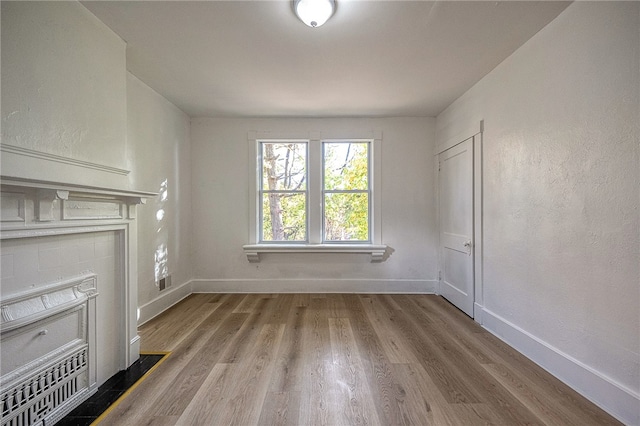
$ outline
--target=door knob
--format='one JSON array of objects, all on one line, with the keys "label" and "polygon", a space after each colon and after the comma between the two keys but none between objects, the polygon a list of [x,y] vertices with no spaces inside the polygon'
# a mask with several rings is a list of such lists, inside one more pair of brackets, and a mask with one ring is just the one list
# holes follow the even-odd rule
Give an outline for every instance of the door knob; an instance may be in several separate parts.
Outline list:
[{"label": "door knob", "polygon": [[471,240],[467,241],[463,244],[464,246],[465,247],[470,248],[471,246],[471,241],[469,241]]}]

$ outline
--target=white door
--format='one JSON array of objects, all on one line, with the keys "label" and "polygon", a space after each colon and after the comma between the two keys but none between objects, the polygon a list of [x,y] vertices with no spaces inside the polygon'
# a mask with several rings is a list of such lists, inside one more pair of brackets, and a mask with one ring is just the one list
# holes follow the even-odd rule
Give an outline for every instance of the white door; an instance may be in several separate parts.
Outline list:
[{"label": "white door", "polygon": [[439,154],[439,187],[441,272],[440,281],[440,294],[468,315],[473,317],[474,294],[473,249],[473,137]]}]

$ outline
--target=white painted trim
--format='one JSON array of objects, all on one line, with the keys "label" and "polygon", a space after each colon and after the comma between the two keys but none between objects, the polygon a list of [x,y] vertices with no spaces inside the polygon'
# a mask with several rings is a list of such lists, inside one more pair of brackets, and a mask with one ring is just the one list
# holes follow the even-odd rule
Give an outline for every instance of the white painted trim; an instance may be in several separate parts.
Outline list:
[{"label": "white painted trim", "polygon": [[[481,312],[481,310],[475,310],[475,304],[480,306],[484,305],[483,264],[483,202],[484,198],[483,191],[483,132],[473,136],[473,232],[474,278],[474,320],[482,325],[482,314],[476,315],[476,311]],[[484,122],[482,121],[480,127],[484,129]]]},{"label": "white painted trim", "polygon": [[260,162],[258,146],[258,137],[256,132],[249,132],[248,137],[248,153],[249,157],[248,161],[249,169],[249,190],[248,194],[249,214],[249,227],[248,232],[249,238],[249,242],[254,243],[259,242],[259,226],[258,199],[259,177],[261,176],[261,172],[259,169]]},{"label": "white painted trim", "polygon": [[483,308],[483,327],[514,348],[563,382],[622,422],[629,425],[640,425],[640,394],[619,383],[600,372],[563,352],[523,329],[485,308]]},{"label": "white painted trim", "polygon": [[197,293],[323,293],[350,293],[373,294],[435,294],[437,280],[403,279],[193,279],[192,284],[192,292]]},{"label": "white painted trim", "polygon": [[157,192],[139,191],[78,184],[70,183],[47,181],[36,179],[32,179],[0,175],[0,182],[2,185],[13,186],[23,188],[34,188],[40,190],[53,190],[59,193],[68,192],[93,196],[108,196],[120,198],[130,204],[142,204],[146,203],[146,198],[150,198],[159,194]]},{"label": "white painted trim", "polygon": [[127,176],[131,171],[90,162],[57,155],[16,146],[5,144],[4,143],[0,145],[0,151],[6,153],[35,158],[48,161],[81,167],[87,169],[92,169],[112,174]]},{"label": "white painted trim", "polygon": [[144,324],[173,306],[193,293],[192,288],[192,281],[188,281],[180,285],[173,287],[165,291],[161,292],[159,296],[148,302],[138,307],[138,326]]},{"label": "white painted trim", "polygon": [[434,163],[434,170],[435,176],[434,183],[435,187],[434,190],[436,195],[435,204],[436,222],[438,226],[437,239],[437,251],[438,263],[436,294],[441,295],[442,277],[442,271],[443,259],[441,247],[442,245],[440,229],[441,225],[440,205],[441,201],[440,186],[440,159],[439,154],[433,157]]},{"label": "white painted trim", "polygon": [[[322,243],[322,210],[313,206],[313,200],[321,200],[322,188],[321,155],[322,141],[343,141],[347,140],[366,141],[371,143],[369,154],[372,180],[370,187],[371,205],[369,223],[371,227],[370,245],[378,245],[382,243],[382,130],[372,130],[361,132],[304,131],[300,132],[277,132],[251,131],[247,132],[248,153],[249,157],[248,162],[251,172],[249,182],[249,214],[248,245],[259,245],[260,235],[258,190],[260,186],[259,181],[261,175],[258,143],[262,141],[273,140],[286,140],[304,142],[308,143],[307,163],[308,173],[308,214],[307,221],[309,245],[314,246]],[[259,252],[253,251],[249,253],[245,250],[249,262],[259,262]],[[384,255],[377,252],[372,252],[372,262],[382,261]]]},{"label": "white painted trim", "polygon": [[438,142],[437,148],[435,154],[436,156],[450,148],[474,136],[475,135],[484,131],[484,119],[479,122],[475,121],[469,124],[456,134],[441,142]]},{"label": "white painted trim", "polygon": [[136,334],[130,341],[129,344],[129,353],[136,354],[140,354],[141,340],[140,336]]},{"label": "white painted trim", "polygon": [[90,299],[98,296],[96,281],[97,275],[91,272],[34,288],[8,297],[1,301],[1,307],[0,330],[5,333],[18,328],[24,327],[79,305]]},{"label": "white painted trim", "polygon": [[303,253],[339,253],[362,254],[369,254],[371,257],[371,262],[381,262],[387,258],[390,254],[386,245],[356,244],[347,244],[338,243],[334,244],[266,244],[244,245],[243,250],[249,262],[255,263],[260,261],[260,255],[269,253],[272,254]]},{"label": "white painted trim", "polygon": [[[383,242],[382,229],[382,207],[383,203],[382,196],[382,131],[375,131],[372,141],[370,162],[371,172],[373,179],[371,187],[372,207],[369,222],[374,227],[371,231],[371,236],[373,244],[380,244]],[[382,261],[381,257],[378,261]]]},{"label": "white painted trim", "polygon": [[20,228],[4,228],[0,229],[0,240],[10,239],[42,237],[62,235],[70,235],[84,233],[89,233],[109,231],[120,231],[125,229],[127,224],[129,224],[133,221],[97,221],[94,223],[89,223],[77,221],[65,222],[56,223],[48,222],[41,224],[36,224],[32,226]]},{"label": "white painted trim", "polygon": [[476,301],[477,302],[474,302],[473,310],[474,314],[474,321],[482,325],[483,323],[483,319],[484,307]]},{"label": "white painted trim", "polygon": [[25,195],[22,193],[3,192],[0,195],[0,204],[1,208],[0,222],[6,223],[10,222],[24,224],[26,219],[25,214]]}]

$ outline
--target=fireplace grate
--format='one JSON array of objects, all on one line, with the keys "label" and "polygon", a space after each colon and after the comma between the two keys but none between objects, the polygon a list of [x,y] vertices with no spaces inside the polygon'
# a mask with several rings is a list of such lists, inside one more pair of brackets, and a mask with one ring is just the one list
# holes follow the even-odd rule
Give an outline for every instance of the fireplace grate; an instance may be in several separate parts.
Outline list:
[{"label": "fireplace grate", "polygon": [[35,373],[14,384],[7,389],[3,389],[0,398],[0,405],[2,412],[2,426],[15,426],[38,425],[53,423],[62,417],[75,406],[70,402],[87,396],[87,346],[86,345],[68,354],[62,359],[52,363]]}]

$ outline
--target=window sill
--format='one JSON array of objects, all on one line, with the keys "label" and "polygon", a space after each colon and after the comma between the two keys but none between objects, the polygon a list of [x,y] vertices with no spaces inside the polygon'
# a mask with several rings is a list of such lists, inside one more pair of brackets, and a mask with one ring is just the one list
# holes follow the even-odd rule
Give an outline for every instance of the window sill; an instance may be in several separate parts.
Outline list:
[{"label": "window sill", "polygon": [[360,244],[307,244],[303,245],[285,244],[256,244],[254,245],[244,245],[243,250],[249,262],[255,263],[260,262],[260,255],[264,253],[342,253],[365,254],[370,254],[372,263],[377,262],[381,262],[385,260],[388,246],[384,245]]}]

